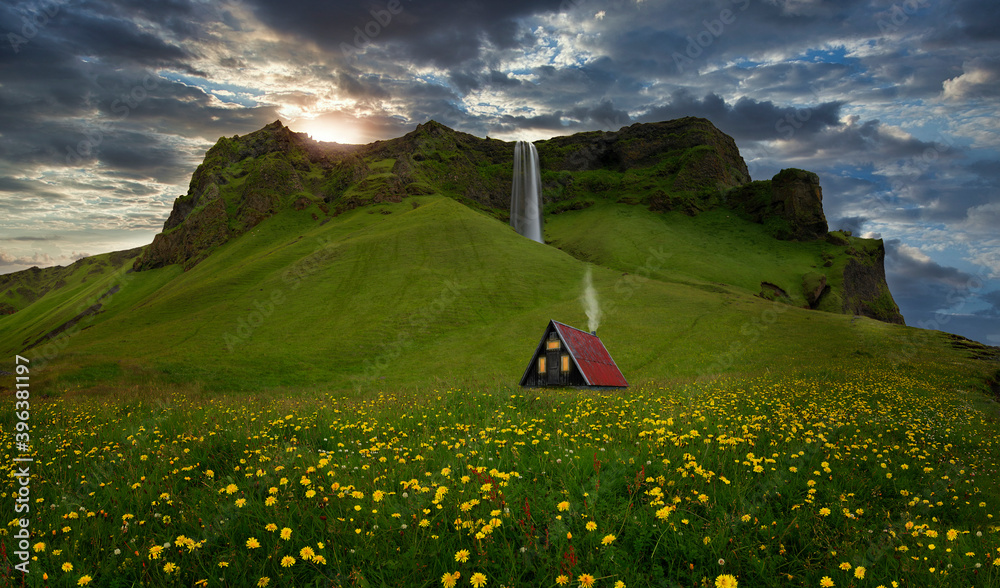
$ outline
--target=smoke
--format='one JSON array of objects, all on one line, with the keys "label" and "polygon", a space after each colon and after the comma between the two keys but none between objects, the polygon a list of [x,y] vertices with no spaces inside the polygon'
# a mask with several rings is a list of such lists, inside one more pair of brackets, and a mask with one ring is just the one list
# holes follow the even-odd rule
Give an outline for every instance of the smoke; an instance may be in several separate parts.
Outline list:
[{"label": "smoke", "polygon": [[593,285],[592,278],[592,269],[588,264],[583,281],[583,290],[580,297],[581,303],[588,318],[588,330],[595,333],[599,326],[602,314],[600,308],[597,293]]}]

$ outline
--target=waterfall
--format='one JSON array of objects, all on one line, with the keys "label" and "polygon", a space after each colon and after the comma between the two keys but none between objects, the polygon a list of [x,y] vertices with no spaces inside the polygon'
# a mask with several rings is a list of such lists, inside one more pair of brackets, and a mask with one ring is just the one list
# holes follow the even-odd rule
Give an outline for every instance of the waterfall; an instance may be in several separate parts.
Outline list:
[{"label": "waterfall", "polygon": [[524,141],[517,141],[514,153],[514,169],[511,200],[510,224],[518,233],[540,243],[544,243],[542,228],[543,219],[542,210],[541,183],[539,169],[539,160],[536,148],[532,143]]}]

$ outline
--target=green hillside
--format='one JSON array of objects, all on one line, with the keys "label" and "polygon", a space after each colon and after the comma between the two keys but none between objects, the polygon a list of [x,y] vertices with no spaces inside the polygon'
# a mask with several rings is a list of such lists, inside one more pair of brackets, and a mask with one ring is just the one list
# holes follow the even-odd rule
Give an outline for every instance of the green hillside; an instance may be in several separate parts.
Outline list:
[{"label": "green hillside", "polygon": [[[213,390],[319,388],[332,390],[439,383],[516,382],[548,319],[587,327],[579,297],[582,277],[590,264],[604,315],[598,332],[631,382],[689,380],[727,374],[757,374],[775,369],[824,371],[857,359],[876,358],[896,365],[935,362],[948,365],[993,352],[970,343],[885,323],[903,321],[884,282],[882,242],[825,232],[818,179],[807,171],[787,170],[769,181],[751,183],[734,142],[704,119],[682,119],[539,141],[546,201],[546,246],[525,240],[508,227],[510,143],[459,133],[431,121],[401,138],[362,146],[324,146],[275,123],[243,137],[221,138],[192,177],[189,193],[177,200],[162,233],[147,248],[86,258],[68,267],[18,272],[0,281],[9,314],[0,315],[0,353],[24,353],[36,363],[34,385],[52,394],[78,389],[181,384]],[[971,361],[967,367],[982,380],[991,368]],[[899,353],[900,344],[920,339],[911,352]]]},{"label": "green hillside", "polygon": [[[820,259],[828,245],[760,247],[767,237],[742,220],[725,240],[692,239],[726,220],[722,212],[676,222],[633,206],[605,205],[557,216],[548,226],[551,240],[574,255],[521,238],[506,225],[443,196],[427,196],[350,211],[325,224],[312,221],[313,209],[283,211],[223,246],[188,272],[176,265],[128,274],[112,267],[2,320],[4,353],[12,354],[74,316],[116,285],[121,289],[101,299],[101,310],[27,354],[46,367],[35,372],[34,385],[54,393],[82,387],[115,388],[154,383],[194,385],[223,390],[308,387],[334,390],[362,386],[406,386],[427,383],[516,382],[547,320],[551,318],[585,327],[586,319],[578,299],[587,260],[594,263],[594,281],[606,314],[598,331],[630,381],[687,379],[724,374],[755,374],[773,369],[822,370],[857,359],[893,358],[899,341],[914,337],[915,330],[868,319],[808,310],[751,295],[762,277],[791,289],[802,266]],[[943,335],[932,335],[916,355],[898,357],[906,364],[941,363],[943,367],[963,358]],[[758,252],[752,272],[726,258],[727,252],[751,248]]]}]

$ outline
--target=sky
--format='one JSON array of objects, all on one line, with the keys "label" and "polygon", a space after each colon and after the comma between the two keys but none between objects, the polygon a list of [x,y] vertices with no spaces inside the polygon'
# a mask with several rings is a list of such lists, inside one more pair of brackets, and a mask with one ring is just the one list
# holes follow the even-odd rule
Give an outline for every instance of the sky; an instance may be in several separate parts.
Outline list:
[{"label": "sky", "polygon": [[754,179],[767,179],[788,166],[819,173],[830,227],[885,240],[888,283],[909,325],[952,332],[1000,346],[1000,4],[994,0],[684,0],[371,0],[31,0],[0,3],[0,273],[67,263],[84,256],[148,244],[159,230],[208,148],[220,137],[248,133],[276,120],[321,140],[358,144],[401,136],[430,119],[478,136],[530,140],[687,116],[704,116],[735,139]]}]

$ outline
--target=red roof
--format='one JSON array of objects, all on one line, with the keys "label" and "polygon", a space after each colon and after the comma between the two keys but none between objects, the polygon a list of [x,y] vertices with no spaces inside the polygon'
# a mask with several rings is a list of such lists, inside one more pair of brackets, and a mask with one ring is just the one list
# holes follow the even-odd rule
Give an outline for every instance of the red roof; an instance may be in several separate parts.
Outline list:
[{"label": "red roof", "polygon": [[601,341],[596,335],[569,326],[555,321],[550,321],[558,332],[561,340],[565,342],[569,352],[588,384],[593,386],[627,387],[628,383]]}]

